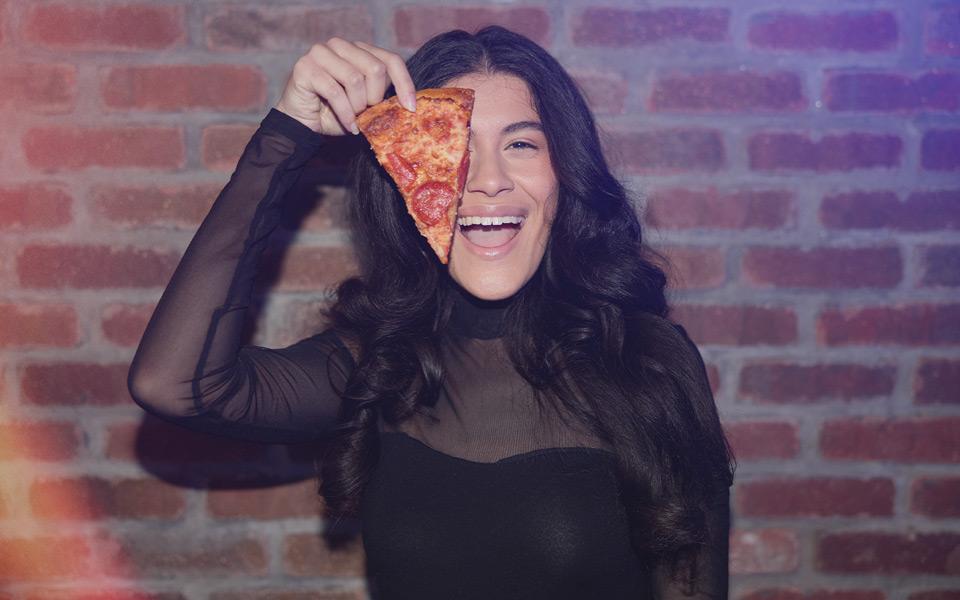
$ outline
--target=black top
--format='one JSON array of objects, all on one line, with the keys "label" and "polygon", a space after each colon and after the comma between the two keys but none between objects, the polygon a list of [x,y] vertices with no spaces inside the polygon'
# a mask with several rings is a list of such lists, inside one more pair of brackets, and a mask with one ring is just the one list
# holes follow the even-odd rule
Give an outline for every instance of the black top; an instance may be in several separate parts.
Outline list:
[{"label": "black top", "polygon": [[[539,409],[528,384],[513,370],[502,343],[503,315],[510,300],[486,303],[458,289],[443,355],[446,378],[438,402],[426,412],[393,428],[380,419],[380,459],[361,499],[361,523],[371,595],[381,599],[441,599],[686,598],[660,567],[647,571],[640,568],[630,544],[628,522],[619,497],[613,449],[551,408]],[[284,113],[272,108],[246,147],[236,169],[188,247],[151,318],[130,368],[131,393],[145,411],[193,430],[267,443],[309,442],[330,431],[335,422],[341,389],[354,365],[351,354],[330,328],[285,348],[273,349],[239,343],[257,267],[268,237],[277,225],[282,201],[304,166],[321,145],[324,138]],[[727,598],[729,494],[725,489],[708,511],[711,541],[701,554],[697,597]]]}]

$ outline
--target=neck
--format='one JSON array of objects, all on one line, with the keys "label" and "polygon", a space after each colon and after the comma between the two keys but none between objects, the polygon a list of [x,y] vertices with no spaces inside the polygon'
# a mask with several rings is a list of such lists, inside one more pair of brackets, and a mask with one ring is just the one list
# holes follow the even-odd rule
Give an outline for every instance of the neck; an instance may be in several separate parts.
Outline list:
[{"label": "neck", "polygon": [[516,300],[517,294],[501,300],[484,300],[476,297],[455,282],[451,280],[451,294],[453,301],[451,317],[449,326],[452,331],[465,337],[481,339],[492,339],[502,337],[505,332],[505,319],[507,310]]}]

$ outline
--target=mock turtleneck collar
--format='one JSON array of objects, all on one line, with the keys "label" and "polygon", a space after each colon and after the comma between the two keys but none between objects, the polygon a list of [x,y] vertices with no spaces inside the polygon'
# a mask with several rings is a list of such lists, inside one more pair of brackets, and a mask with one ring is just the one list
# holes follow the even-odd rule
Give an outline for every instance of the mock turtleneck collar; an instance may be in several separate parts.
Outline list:
[{"label": "mock turtleneck collar", "polygon": [[452,282],[451,291],[453,303],[449,327],[455,333],[469,338],[482,339],[492,339],[502,337],[505,332],[505,320],[507,308],[517,299],[517,294],[505,299],[492,301],[480,299],[474,296],[457,284]]}]

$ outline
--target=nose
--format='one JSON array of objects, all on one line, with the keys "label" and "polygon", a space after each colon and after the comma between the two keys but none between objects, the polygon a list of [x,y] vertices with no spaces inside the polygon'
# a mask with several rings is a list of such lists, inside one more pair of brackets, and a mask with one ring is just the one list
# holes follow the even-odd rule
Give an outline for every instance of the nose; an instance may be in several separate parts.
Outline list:
[{"label": "nose", "polygon": [[493,197],[504,191],[513,190],[513,182],[509,175],[504,169],[499,156],[488,151],[484,152],[470,149],[470,163],[465,187],[467,192],[480,193]]}]

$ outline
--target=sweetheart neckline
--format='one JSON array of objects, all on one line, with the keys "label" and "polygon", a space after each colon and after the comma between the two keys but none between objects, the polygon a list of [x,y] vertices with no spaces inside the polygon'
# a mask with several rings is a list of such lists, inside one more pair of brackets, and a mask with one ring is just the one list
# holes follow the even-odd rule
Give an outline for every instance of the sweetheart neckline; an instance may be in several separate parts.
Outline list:
[{"label": "sweetheart neckline", "polygon": [[456,456],[440,451],[403,431],[381,431],[380,434],[392,434],[408,440],[434,454],[445,458],[473,465],[486,466],[494,466],[508,464],[532,457],[575,451],[584,451],[588,453],[598,453],[612,460],[616,460],[616,454],[608,449],[585,446],[569,446],[541,448],[506,456],[493,462],[477,461]]}]

